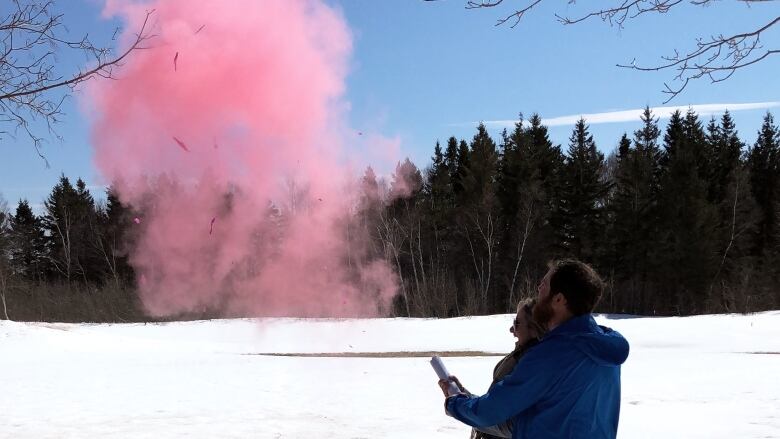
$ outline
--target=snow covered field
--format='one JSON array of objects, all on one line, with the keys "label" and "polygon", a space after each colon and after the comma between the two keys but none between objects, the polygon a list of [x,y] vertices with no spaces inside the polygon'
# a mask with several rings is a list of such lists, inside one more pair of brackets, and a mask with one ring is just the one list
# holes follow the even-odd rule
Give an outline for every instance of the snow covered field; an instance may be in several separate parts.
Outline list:
[{"label": "snow covered field", "polygon": [[[328,320],[281,319],[227,320],[147,325],[84,325],[0,322],[0,438],[422,438],[468,438],[468,428],[443,415],[442,398],[426,356],[412,356],[409,352],[442,351],[480,351],[501,353],[511,349],[513,341],[508,331],[512,315],[437,320],[420,319]],[[619,438],[780,438],[780,311],[745,316],[732,315],[679,318],[627,318],[600,316],[597,321],[620,331],[631,342],[631,354],[623,369],[623,395]],[[497,356],[462,356],[445,358],[446,365],[474,393],[485,391]],[[286,354],[351,353],[354,357],[256,355],[266,353]],[[403,352],[389,357],[381,352]]]}]

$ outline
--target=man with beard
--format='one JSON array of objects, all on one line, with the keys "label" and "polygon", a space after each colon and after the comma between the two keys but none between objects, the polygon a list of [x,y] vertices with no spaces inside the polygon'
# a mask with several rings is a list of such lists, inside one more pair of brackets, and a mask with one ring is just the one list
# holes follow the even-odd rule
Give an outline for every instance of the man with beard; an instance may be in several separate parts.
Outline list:
[{"label": "man with beard", "polygon": [[547,438],[616,438],[620,403],[620,365],[628,358],[629,344],[617,331],[597,325],[591,314],[603,292],[603,282],[595,271],[587,264],[574,260],[560,260],[549,263],[549,270],[538,286],[538,301],[533,310],[533,318],[548,331],[539,343],[528,351],[506,378],[492,386],[488,393],[479,397],[463,393],[446,395],[446,380],[439,382],[447,397],[445,404],[447,414],[473,427],[486,428],[509,422],[512,427],[512,438],[542,439]]}]

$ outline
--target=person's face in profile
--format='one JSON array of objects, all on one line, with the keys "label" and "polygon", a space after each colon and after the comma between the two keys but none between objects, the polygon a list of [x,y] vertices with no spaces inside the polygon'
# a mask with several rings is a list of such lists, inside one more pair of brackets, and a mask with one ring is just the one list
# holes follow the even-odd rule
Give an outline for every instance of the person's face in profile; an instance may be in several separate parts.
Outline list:
[{"label": "person's face in profile", "polygon": [[554,315],[554,311],[552,305],[552,297],[550,293],[550,285],[551,269],[539,283],[538,290],[538,297],[537,302],[533,309],[533,318],[542,328],[547,328]]},{"label": "person's face in profile", "polygon": [[548,297],[550,293],[550,279],[552,270],[549,270],[539,283],[537,289],[538,293],[538,297],[537,301],[540,303],[544,301]]},{"label": "person's face in profile", "polygon": [[513,324],[510,328],[510,331],[516,339],[516,343],[520,345],[525,345],[529,340],[539,336],[531,328],[525,312],[521,308],[515,317]]}]

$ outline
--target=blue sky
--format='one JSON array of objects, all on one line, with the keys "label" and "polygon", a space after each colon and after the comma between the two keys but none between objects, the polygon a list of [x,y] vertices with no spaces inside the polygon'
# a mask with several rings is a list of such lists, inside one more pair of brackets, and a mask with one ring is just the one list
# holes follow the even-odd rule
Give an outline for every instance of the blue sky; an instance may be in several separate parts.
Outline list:
[{"label": "blue sky", "polygon": [[[498,8],[465,10],[465,0],[426,2],[418,0],[328,0],[342,11],[353,33],[354,49],[347,84],[347,100],[351,103],[350,122],[355,129],[400,138],[403,152],[422,168],[427,164],[435,143],[452,135],[470,140],[478,121],[485,121],[494,135],[521,112],[528,116],[536,112],[549,121],[552,140],[565,146],[572,127],[571,117],[587,114],[597,145],[606,152],[613,150],[622,132],[637,129],[639,120],[607,122],[623,118],[605,113],[664,105],[663,82],[671,79],[673,72],[644,73],[615,67],[636,57],[638,63],[652,64],[675,49],[691,49],[695,37],[752,30],[780,13],[780,7],[772,2],[747,7],[739,2],[717,2],[707,8],[684,4],[663,15],[648,15],[629,21],[623,30],[596,19],[567,27],[556,22],[554,13],[585,12],[588,1],[569,7],[566,1],[543,2],[515,28],[493,24],[525,1],[507,0]],[[57,129],[65,141],[53,141],[43,147],[51,168],[46,168],[25,138],[0,138],[0,193],[12,207],[20,197],[28,198],[32,204],[40,204],[61,173],[96,185],[98,180],[92,164],[87,122],[79,112],[74,98],[65,105],[66,116]],[[780,80],[780,57],[771,58],[716,85],[697,80],[667,106],[723,104],[731,109],[742,139],[752,144],[767,108],[780,117]],[[110,36],[116,24],[99,18],[99,3],[91,0],[67,1],[66,19],[74,35],[88,28],[97,38]],[[764,36],[767,45],[778,47],[780,28]],[[64,57],[61,65],[77,65],[84,59]],[[753,109],[733,110],[739,104],[752,104]]]}]

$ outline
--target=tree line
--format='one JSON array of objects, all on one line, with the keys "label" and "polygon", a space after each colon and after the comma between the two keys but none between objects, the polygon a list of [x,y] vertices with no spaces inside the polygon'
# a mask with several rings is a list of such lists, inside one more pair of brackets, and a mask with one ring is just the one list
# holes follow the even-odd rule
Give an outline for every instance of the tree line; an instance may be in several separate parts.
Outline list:
[{"label": "tree line", "polygon": [[[408,159],[399,163],[390,178],[379,178],[369,166],[360,180],[360,197],[344,221],[345,265],[384,258],[397,274],[399,291],[390,314],[399,316],[440,317],[511,312],[520,298],[533,295],[550,259],[571,256],[593,264],[606,280],[607,288],[597,311],[649,315],[680,315],[777,309],[780,305],[780,229],[780,131],[768,112],[752,146],[741,141],[730,113],[703,122],[694,111],[674,112],[663,130],[648,107],[641,116],[641,128],[620,138],[616,149],[606,156],[597,148],[585,119],[576,122],[566,147],[553,144],[539,115],[521,121],[494,140],[481,123],[470,141],[450,137],[443,146],[437,141],[430,164],[422,171]],[[134,272],[127,256],[137,233],[133,223],[141,214],[123,205],[110,187],[105,202],[96,202],[81,179],[74,186],[64,174],[44,202],[42,214],[36,215],[27,200],[20,200],[14,210],[0,204],[0,318],[25,320],[90,321],[147,321],[138,298]],[[217,317],[219,312],[205,310],[202,315],[171,316],[175,318]],[[282,208],[274,207],[276,215],[286,215]]]},{"label": "tree line", "polygon": [[[780,133],[770,113],[765,116],[755,144],[748,146],[741,140],[730,113],[703,122],[694,111],[673,113],[664,130],[647,107],[641,117],[641,128],[620,138],[616,149],[606,157],[596,146],[585,120],[578,120],[565,148],[552,143],[539,115],[518,122],[512,131],[506,130],[493,140],[482,124],[469,142],[450,137],[444,145],[436,143],[430,165],[421,173],[409,160],[398,165],[390,183],[390,202],[372,209],[377,232],[373,235],[398,273],[403,288],[395,306],[398,315],[445,316],[511,312],[518,298],[535,294],[537,283],[546,271],[546,263],[553,258],[574,257],[595,265],[608,285],[598,311],[650,315],[680,315],[768,310],[780,306],[778,220],[780,209]],[[399,181],[414,189],[406,196],[391,196]],[[377,185],[373,172],[365,173],[364,186]]]},{"label": "tree line", "polygon": [[132,212],[121,203],[114,192],[109,188],[106,203],[97,203],[82,180],[78,179],[74,186],[64,174],[44,202],[43,213],[37,216],[26,199],[20,200],[13,212],[0,205],[0,317],[7,319],[54,321],[137,321],[145,319],[136,295],[133,270],[128,261],[127,243],[132,239]]}]

